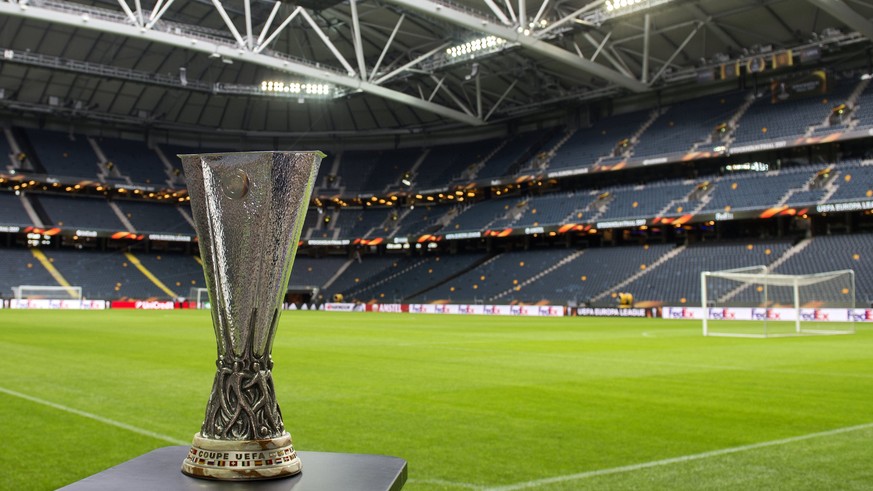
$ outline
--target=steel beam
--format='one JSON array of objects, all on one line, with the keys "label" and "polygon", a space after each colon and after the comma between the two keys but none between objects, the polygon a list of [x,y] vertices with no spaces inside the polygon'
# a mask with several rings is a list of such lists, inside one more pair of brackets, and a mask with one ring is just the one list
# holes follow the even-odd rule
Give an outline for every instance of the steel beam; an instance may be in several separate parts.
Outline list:
[{"label": "steel beam", "polygon": [[440,4],[427,0],[385,0],[389,3],[403,7],[474,31],[496,36],[511,42],[517,43],[525,49],[578,70],[603,79],[635,92],[644,92],[648,90],[648,86],[633,78],[594,62],[580,58],[574,53],[570,52],[532,36],[525,35],[505,26],[494,24],[490,20]]},{"label": "steel beam", "polygon": [[264,54],[246,51],[230,43],[225,44],[210,38],[197,37],[195,33],[179,34],[154,30],[142,31],[139,27],[108,19],[77,15],[72,13],[33,6],[24,6],[0,1],[0,14],[16,16],[42,22],[47,22],[113,34],[162,44],[178,48],[209,54],[216,53],[222,57],[266,67],[282,72],[292,73],[320,81],[368,93],[470,125],[484,125],[483,120],[467,113],[422,100],[417,97],[371,83],[332,69],[326,69]]},{"label": "steel beam", "polygon": [[739,46],[735,39],[731,36],[723,29],[716,22],[710,15],[706,13],[696,4],[688,4],[686,7],[694,16],[697,20],[704,21],[707,29],[716,35],[727,47],[731,47],[739,50]]},{"label": "steel beam", "polygon": [[367,79],[367,73],[363,50],[361,31],[356,0],[350,0],[350,7],[352,15],[353,32],[354,40],[354,47],[359,69],[360,77],[363,81]]},{"label": "steel beam", "polygon": [[668,59],[662,66],[658,72],[653,76],[650,83],[654,84],[672,63],[674,59],[678,56],[691,40],[697,33],[704,23],[700,22],[688,35],[685,39]]},{"label": "steel beam", "polygon": [[807,0],[811,3],[829,14],[852,29],[858,32],[867,38],[873,40],[873,24],[863,16],[854,10],[841,0]]},{"label": "steel beam", "polygon": [[380,55],[372,69],[370,77],[370,82],[375,77],[382,62],[394,39],[405,17],[405,14],[401,14],[397,22]]},{"label": "steel beam", "polygon": [[644,17],[644,43],[643,50],[642,69],[641,80],[644,84],[648,82],[649,61],[650,47],[651,16],[647,12]]}]

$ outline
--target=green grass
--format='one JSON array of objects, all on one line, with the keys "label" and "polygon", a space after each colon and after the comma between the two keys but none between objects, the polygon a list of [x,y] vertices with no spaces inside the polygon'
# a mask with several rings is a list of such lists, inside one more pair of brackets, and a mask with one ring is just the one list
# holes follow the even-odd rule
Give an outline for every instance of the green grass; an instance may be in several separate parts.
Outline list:
[{"label": "green grass", "polygon": [[[273,351],[278,400],[298,450],[388,454],[409,460],[409,490],[485,490],[533,481],[531,488],[548,491],[590,489],[870,489],[873,484],[873,425],[845,432],[602,475],[570,476],[873,423],[873,328],[860,326],[856,335],[766,339],[702,338],[698,321],[564,318],[560,319],[290,312],[283,316]],[[172,442],[124,429],[15,395],[11,391],[185,442],[199,429],[213,377],[215,345],[210,318],[205,311],[150,312],[136,311],[78,312],[0,311],[0,489],[54,489]]]}]

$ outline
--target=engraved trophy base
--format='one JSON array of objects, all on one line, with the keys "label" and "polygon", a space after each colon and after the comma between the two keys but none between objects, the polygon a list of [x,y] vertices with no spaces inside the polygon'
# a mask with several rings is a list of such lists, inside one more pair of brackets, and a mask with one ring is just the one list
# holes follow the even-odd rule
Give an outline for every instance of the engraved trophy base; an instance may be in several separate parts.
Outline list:
[{"label": "engraved trophy base", "polygon": [[182,465],[182,473],[197,478],[232,481],[270,479],[289,477],[302,471],[302,465],[292,445],[291,436],[287,433],[277,438],[257,440],[225,440],[207,439],[199,433],[194,436],[193,443]]}]

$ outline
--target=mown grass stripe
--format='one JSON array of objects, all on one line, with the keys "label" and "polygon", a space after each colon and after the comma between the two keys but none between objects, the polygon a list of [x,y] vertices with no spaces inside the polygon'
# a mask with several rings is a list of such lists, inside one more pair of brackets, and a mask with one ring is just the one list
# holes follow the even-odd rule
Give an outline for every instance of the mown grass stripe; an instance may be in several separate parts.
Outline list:
[{"label": "mown grass stripe", "polygon": [[1,387],[0,388],[0,393],[15,397],[39,404],[112,426],[146,436],[161,440],[178,445],[188,445],[190,442],[183,441],[172,437],[131,425],[98,415],[53,402]]},{"label": "mown grass stripe", "polygon": [[734,447],[677,457],[630,465],[534,480],[503,486],[485,488],[484,491],[512,491],[535,488],[550,484],[555,484],[586,479],[599,476],[631,472],[656,467],[669,465],[704,459],[769,447],[784,445],[811,439],[826,437],[873,428],[873,423],[846,427],[820,432]]}]

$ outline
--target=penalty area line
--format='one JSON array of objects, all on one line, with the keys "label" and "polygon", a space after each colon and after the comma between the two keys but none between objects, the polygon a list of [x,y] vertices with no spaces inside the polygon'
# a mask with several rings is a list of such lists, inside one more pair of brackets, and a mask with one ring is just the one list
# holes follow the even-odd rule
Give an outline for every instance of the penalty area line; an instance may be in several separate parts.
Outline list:
[{"label": "penalty area line", "polygon": [[734,447],[660,460],[618,467],[540,479],[502,486],[488,488],[484,491],[513,491],[533,488],[545,485],[562,483],[595,477],[636,471],[651,468],[699,460],[764,448],[789,444],[812,439],[831,436],[869,429],[873,429],[873,422],[861,425],[839,428],[831,430],[758,443]]},{"label": "penalty area line", "polygon": [[108,425],[123,429],[131,432],[161,440],[178,445],[189,445],[190,442],[183,441],[172,437],[134,426],[118,421],[98,415],[46,400],[8,389],[0,387],[0,393],[15,397],[89,419]]}]

